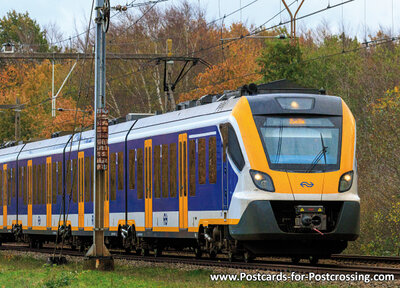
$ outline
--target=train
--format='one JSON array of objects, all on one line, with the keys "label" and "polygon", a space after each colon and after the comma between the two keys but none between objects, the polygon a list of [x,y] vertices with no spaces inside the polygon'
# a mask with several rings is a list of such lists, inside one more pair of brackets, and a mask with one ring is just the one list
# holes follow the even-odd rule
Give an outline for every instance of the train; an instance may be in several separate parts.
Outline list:
[{"label": "train", "polygon": [[[360,201],[357,188],[356,125],[354,117],[346,104],[340,97],[327,95],[321,90],[302,88],[287,81],[276,81],[260,85],[252,84],[218,95],[207,95],[196,101],[188,101],[177,105],[178,110],[158,115],[131,115],[130,120],[109,126],[107,175],[105,185],[104,214],[105,242],[108,247],[117,247],[144,255],[152,253],[157,257],[165,250],[190,250],[197,258],[206,255],[212,258],[224,253],[230,260],[241,259],[247,262],[262,256],[289,256],[294,263],[306,258],[313,263],[343,251],[350,241],[356,240],[360,233]],[[47,242],[65,243],[83,251],[91,245],[94,222],[93,205],[94,129],[67,135],[55,134],[54,138],[14,145],[0,149],[0,243],[15,241],[28,243],[32,247],[40,247]]]}]

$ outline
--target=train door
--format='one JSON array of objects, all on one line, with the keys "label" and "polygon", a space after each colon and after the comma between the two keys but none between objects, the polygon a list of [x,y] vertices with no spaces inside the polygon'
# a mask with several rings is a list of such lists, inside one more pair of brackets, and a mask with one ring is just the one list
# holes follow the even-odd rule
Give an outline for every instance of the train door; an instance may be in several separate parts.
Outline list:
[{"label": "train door", "polygon": [[152,207],[152,156],[152,141],[153,140],[149,139],[145,141],[145,228],[152,228],[153,224],[152,218],[153,214]]},{"label": "train door", "polygon": [[187,134],[180,134],[179,137],[179,229],[187,229],[188,227],[188,184],[187,177],[188,179],[187,166]]},{"label": "train door", "polygon": [[32,160],[29,160],[28,163],[28,177],[27,181],[28,185],[28,218],[27,223],[28,221],[28,227],[32,228],[32,185]]},{"label": "train door", "polygon": [[228,123],[220,124],[220,128],[222,139],[222,183],[223,183],[222,187],[223,193],[222,198],[223,202],[223,211],[229,210],[228,209],[228,179],[229,174],[228,176],[229,171],[228,166],[227,152],[228,142]]},{"label": "train door", "polygon": [[[106,173],[105,177],[105,181],[104,206],[104,228],[108,228],[109,226],[109,190],[110,192],[109,185],[109,177],[110,173],[109,172],[110,165],[109,149],[107,154],[108,156],[108,169],[104,172]],[[96,174],[96,171],[95,172]]]},{"label": "train door", "polygon": [[51,229],[52,219],[52,192],[51,186],[52,184],[52,161],[51,157],[47,157],[46,160],[46,210],[46,223],[47,229]]},{"label": "train door", "polygon": [[[3,214],[3,170],[0,169],[0,216],[4,215]],[[3,224],[1,221],[0,225],[0,229],[3,229]]]},{"label": "train door", "polygon": [[79,152],[78,155],[78,227],[80,228],[84,228],[84,152]]},{"label": "train door", "polygon": [[3,167],[3,228],[7,228],[7,212],[8,194],[8,190],[7,192],[8,187],[8,183],[7,164],[4,164]]}]

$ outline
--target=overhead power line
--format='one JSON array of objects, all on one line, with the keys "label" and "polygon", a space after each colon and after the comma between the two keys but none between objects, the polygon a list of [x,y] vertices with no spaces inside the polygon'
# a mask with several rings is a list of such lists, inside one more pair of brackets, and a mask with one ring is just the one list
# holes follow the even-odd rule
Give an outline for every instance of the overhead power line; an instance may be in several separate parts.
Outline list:
[{"label": "overhead power line", "polygon": [[[262,32],[268,31],[290,23],[290,19],[289,21],[282,22],[278,24],[273,25],[266,28],[262,26],[266,24],[261,25],[254,29],[252,31],[245,35],[243,35],[237,39],[232,40],[224,43],[225,44],[217,44],[204,48],[202,48],[196,51],[189,53],[192,55],[198,53],[202,53],[206,51],[218,48],[222,46],[233,42],[242,40],[247,38],[250,36],[258,34]],[[333,5],[328,5],[326,8],[320,9],[310,13],[296,18],[296,20],[299,20],[304,19],[323,12],[328,10],[334,8],[344,5],[351,2],[356,1],[354,0],[349,0]],[[267,21],[268,23],[272,19],[279,15],[279,13],[277,13],[274,17]],[[292,5],[296,0],[289,4]],[[284,11],[283,9],[281,12]]]},{"label": "overhead power line", "polygon": [[[92,53],[46,53],[34,52],[32,53],[22,53],[4,54],[0,53],[0,60],[47,60],[45,59],[54,60],[67,60],[65,59],[82,60],[92,59],[96,56]],[[107,60],[157,60],[166,57],[166,54],[147,54],[125,53],[107,53]],[[210,65],[201,59],[196,57],[178,56],[171,56],[169,60],[180,60],[189,58],[203,62],[207,65]]]},{"label": "overhead power line", "polygon": [[355,52],[373,47],[393,42],[399,40],[400,40],[400,37],[391,37],[389,38],[384,38],[372,40],[361,43],[362,46],[347,50],[343,50],[339,52],[334,53],[320,56],[303,60],[304,61],[300,61],[300,63],[305,63],[324,59],[342,55]]},{"label": "overhead power line", "polygon": [[[70,41],[73,39],[75,39],[95,29],[95,27],[91,27],[93,28],[86,29],[86,30],[75,35],[64,39],[49,43],[49,46],[55,46],[65,42]],[[153,4],[153,6],[161,2],[165,2],[170,0],[154,0],[156,1],[151,1],[139,3],[137,4],[133,4],[134,1],[131,2],[131,5],[127,5],[127,9],[132,8],[149,5],[149,4]],[[120,14],[122,12],[121,10],[119,11],[110,17],[110,19],[111,19]],[[116,8],[114,7],[113,7],[114,9]]]},{"label": "overhead power line", "polygon": [[219,18],[211,21],[206,24],[209,25],[224,19],[231,16],[232,15],[238,12],[239,12],[255,3],[259,1],[257,0],[255,0],[242,7],[227,14],[222,17]]}]

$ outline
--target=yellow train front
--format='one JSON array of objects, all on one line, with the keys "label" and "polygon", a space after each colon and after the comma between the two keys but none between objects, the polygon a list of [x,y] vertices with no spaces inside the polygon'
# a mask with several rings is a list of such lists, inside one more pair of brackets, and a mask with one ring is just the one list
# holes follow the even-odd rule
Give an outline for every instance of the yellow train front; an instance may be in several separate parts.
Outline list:
[{"label": "yellow train front", "polygon": [[355,155],[356,139],[356,126],[354,118],[345,102],[339,97],[306,93],[293,90],[263,92],[262,87],[258,87],[256,95],[241,97],[232,112],[245,164],[239,177],[237,186],[229,208],[229,219],[238,219],[238,224],[229,226],[229,235],[247,251],[253,255],[287,255],[297,262],[300,258],[311,257],[311,262],[341,252],[347,247],[347,242],[354,240],[359,236],[360,200],[357,191],[357,167]]}]

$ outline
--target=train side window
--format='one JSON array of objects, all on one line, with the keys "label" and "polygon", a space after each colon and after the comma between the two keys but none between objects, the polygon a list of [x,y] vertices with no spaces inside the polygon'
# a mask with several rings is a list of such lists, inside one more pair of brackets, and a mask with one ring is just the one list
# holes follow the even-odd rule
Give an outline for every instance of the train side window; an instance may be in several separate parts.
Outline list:
[{"label": "train side window", "polygon": [[217,152],[216,138],[217,137],[213,136],[208,139],[208,161],[209,183],[212,184],[216,183],[217,175],[217,155],[216,150]]},{"label": "train side window", "polygon": [[37,175],[36,192],[37,204],[41,204],[41,183],[42,179],[41,174],[41,164],[37,164],[39,165],[36,165]]},{"label": "train side window", "polygon": [[226,153],[228,153],[235,165],[240,171],[243,169],[244,165],[245,164],[243,155],[238,141],[237,136],[231,124],[229,123],[224,123],[220,125],[221,135],[222,133],[223,147],[223,153],[224,161],[226,161]]},{"label": "train side window", "polygon": [[131,150],[129,150],[129,189],[135,189],[135,150],[133,149]]},{"label": "train side window", "polygon": [[65,179],[66,183],[66,197],[67,199],[72,196],[71,183],[71,160],[67,160],[66,175]]},{"label": "train side window", "polygon": [[41,192],[42,196],[42,202],[40,203],[45,204],[46,204],[46,175],[45,164],[40,165],[42,166],[42,172],[41,176],[42,180]]},{"label": "train side window", "polygon": [[37,174],[37,165],[33,165],[32,170],[33,168],[33,192],[32,190],[33,203],[34,205],[37,204],[37,181],[38,183]]},{"label": "train side window", "polygon": [[169,149],[168,144],[163,144],[162,147],[162,197],[164,198],[168,198],[168,151]]},{"label": "train side window", "polygon": [[12,189],[12,197],[14,198],[16,197],[15,193],[16,187],[15,188],[16,184],[16,172],[15,174],[16,169],[14,168],[11,169],[11,173]]},{"label": "train side window", "polygon": [[175,143],[171,143],[170,146],[170,196],[171,198],[175,198],[177,195],[177,144]]},{"label": "train side window", "polygon": [[138,148],[137,151],[137,198],[139,199],[143,199],[143,150],[142,148]]},{"label": "train side window", "polygon": [[242,170],[245,164],[244,158],[242,153],[238,139],[236,134],[231,124],[229,124],[228,131],[228,153],[232,160],[236,166],[240,171]]},{"label": "train side window", "polygon": [[193,139],[189,141],[189,195],[194,197],[196,193],[195,188],[196,190],[196,141],[197,140]]},{"label": "train side window", "polygon": [[42,188],[42,182],[44,179],[42,177],[42,166],[43,165],[39,164],[37,166],[37,175],[38,179],[37,186],[37,204],[41,204],[42,202],[41,196],[42,196],[41,192]]},{"label": "train side window", "polygon": [[9,192],[8,183],[9,185],[8,176],[8,170],[5,170],[4,173],[4,191],[3,195],[4,197],[3,201],[3,205],[7,205],[7,197]]},{"label": "train side window", "polygon": [[111,153],[110,158],[110,168],[109,172],[110,194],[110,199],[111,201],[115,201],[116,199],[116,162],[117,153]]},{"label": "train side window", "polygon": [[23,167],[19,167],[18,180],[18,197],[21,198],[22,198],[23,184]]},{"label": "train side window", "polygon": [[118,190],[123,190],[124,188],[124,157],[123,152],[118,152]]},{"label": "train side window", "polygon": [[90,176],[89,174],[90,180],[90,197],[92,203],[94,201],[93,196],[94,198],[93,183],[94,173],[96,173],[96,171],[94,169],[94,156],[91,156],[90,159],[90,168],[91,166],[90,172]]},{"label": "train side window", "polygon": [[57,162],[52,162],[52,171],[51,175],[52,179],[52,203],[55,204],[56,204],[57,200],[57,181],[56,183],[57,177],[56,170]]},{"label": "train side window", "polygon": [[3,170],[0,170],[0,206],[4,205],[3,204]]},{"label": "train side window", "polygon": [[5,177],[4,182],[5,180],[4,185],[4,202],[3,200],[4,204],[2,205],[8,205],[8,200],[7,200],[9,197],[9,190],[10,192],[9,185],[10,181],[9,180],[9,171],[8,169],[4,171],[4,179]]},{"label": "train side window", "polygon": [[90,176],[91,178],[90,171],[90,157],[85,157],[84,160],[84,193],[85,197],[84,201],[87,202],[91,201],[90,200]]},{"label": "train side window", "polygon": [[77,191],[78,187],[78,166],[77,159],[73,159],[72,162],[72,178],[73,176],[72,183],[72,193],[73,193],[72,197],[73,203],[77,203],[78,199],[77,200],[78,195]]},{"label": "train side window", "polygon": [[223,146],[223,162],[226,162],[226,155],[228,143],[228,130],[229,124],[227,123],[222,123],[224,124],[220,124],[219,128],[220,128],[222,138]]},{"label": "train side window", "polygon": [[27,197],[28,183],[28,179],[27,168],[25,165],[23,168],[23,193],[22,191],[23,195],[23,204],[26,205],[27,205]]},{"label": "train side window", "polygon": [[160,179],[161,175],[160,155],[160,145],[154,145],[154,169],[154,192],[155,198],[160,198],[161,196],[161,186]]},{"label": "train side window", "polygon": [[13,172],[14,168],[12,168],[7,170],[8,172],[8,197],[7,199],[8,205],[11,205],[11,192],[13,195],[14,198],[15,196],[15,189],[12,188],[16,187],[14,185],[14,178]]},{"label": "train side window", "polygon": [[58,186],[58,195],[62,195],[63,193],[62,188],[63,190],[62,181],[62,162],[60,161],[61,162],[57,162],[58,183],[57,182]]},{"label": "train side window", "polygon": [[205,138],[199,138],[198,141],[198,174],[199,184],[205,184],[206,182],[206,143]]}]

